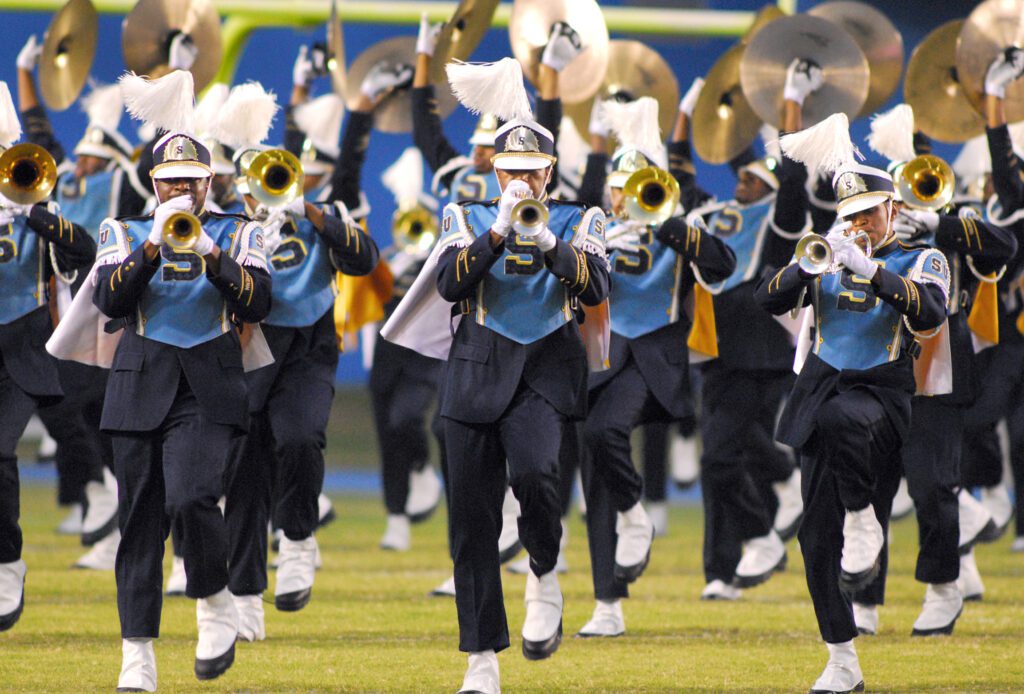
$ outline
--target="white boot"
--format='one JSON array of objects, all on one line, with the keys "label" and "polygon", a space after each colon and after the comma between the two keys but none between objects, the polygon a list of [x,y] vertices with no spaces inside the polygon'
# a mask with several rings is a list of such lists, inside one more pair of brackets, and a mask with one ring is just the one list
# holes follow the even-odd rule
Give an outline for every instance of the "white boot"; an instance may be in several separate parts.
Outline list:
[{"label": "white boot", "polygon": [[91,547],[91,549],[76,561],[72,568],[98,570],[113,570],[121,537],[120,531],[116,529]]},{"label": "white boot", "polygon": [[153,642],[152,638],[131,638],[122,640],[122,666],[118,681],[117,692],[155,692],[157,688],[157,667]]},{"label": "white boot", "polygon": [[87,507],[83,520],[81,539],[83,545],[90,546],[102,539],[117,528],[118,501],[116,480],[108,470],[104,469],[104,482],[91,481],[86,484],[85,491]]},{"label": "white boot", "polygon": [[957,495],[959,520],[959,544],[958,548],[961,554],[969,550],[985,535],[991,535],[996,529],[991,514],[988,509],[975,499],[968,490],[961,488]]},{"label": "white boot", "polygon": [[893,499],[890,517],[892,521],[898,521],[908,517],[914,510],[914,504],[909,492],[908,484],[906,478],[901,478],[898,488]]},{"label": "white boot", "polygon": [[56,532],[62,535],[80,535],[82,532],[82,526],[84,514],[84,509],[82,503],[72,503],[69,508],[68,514],[57,527]]},{"label": "white boot", "polygon": [[218,677],[231,667],[234,661],[235,645],[238,635],[238,614],[232,597],[228,589],[224,588],[216,594],[197,600],[196,609],[198,633],[195,662],[195,674],[198,680],[209,680]]},{"label": "white boot", "polygon": [[727,583],[719,579],[715,579],[708,583],[701,593],[700,599],[706,601],[734,601],[740,599],[742,591],[730,583]]},{"label": "white boot", "polygon": [[654,528],[654,537],[664,537],[668,531],[668,509],[666,501],[648,502],[646,510]]},{"label": "white boot", "polygon": [[418,523],[427,520],[433,513],[439,505],[442,494],[441,482],[431,465],[426,464],[421,471],[411,471],[409,477],[409,490],[405,508],[405,512],[411,522]]},{"label": "white boot", "polygon": [[827,644],[830,656],[824,671],[811,688],[810,694],[845,694],[864,691],[864,681],[855,649],[851,640],[840,644]]},{"label": "white boot", "polygon": [[591,618],[577,634],[578,638],[607,637],[618,637],[625,633],[624,617],[621,600],[607,601],[598,600]]},{"label": "white boot", "polygon": [[855,624],[858,631],[861,635],[875,636],[878,632],[879,626],[879,613],[878,606],[855,602],[852,605]]},{"label": "white boot", "polygon": [[408,516],[399,514],[389,514],[387,517],[387,524],[385,532],[380,542],[380,548],[384,550],[399,551],[403,552],[409,550],[411,546],[411,540],[410,519]]},{"label": "white boot", "polygon": [[680,489],[687,489],[695,484],[700,475],[699,456],[696,443],[696,435],[686,438],[674,432],[671,438],[669,452],[671,475],[674,483]]},{"label": "white boot", "polygon": [[518,532],[518,520],[520,513],[520,504],[509,487],[504,498],[502,510],[502,529],[498,539],[499,561],[503,564],[512,560],[520,551],[522,547]]},{"label": "white boot", "polygon": [[626,511],[617,513],[616,524],[617,539],[615,557],[614,575],[617,580],[629,583],[635,581],[643,572],[649,562],[651,547],[654,535],[654,526],[642,505],[639,502]]},{"label": "white boot", "polygon": [[955,581],[941,584],[929,584],[927,588],[922,611],[913,626],[912,636],[948,635],[952,633],[956,622],[962,611],[963,605],[963,599]]},{"label": "white boot", "polygon": [[532,571],[527,576],[525,597],[526,613],[522,630],[522,648],[524,656],[530,660],[539,660],[549,657],[558,649],[562,636],[562,615],[563,599],[556,572],[551,571],[538,578]]},{"label": "white boot", "polygon": [[24,606],[24,586],[27,569],[25,562],[20,559],[13,562],[0,564],[0,632],[8,630],[14,626],[21,616]]},{"label": "white boot", "polygon": [[767,581],[775,572],[784,569],[787,557],[785,545],[774,529],[767,534],[744,542],[742,555],[737,567],[734,580],[735,585],[740,588],[751,588]]},{"label": "white boot", "polygon": [[884,534],[875,514],[873,506],[869,504],[866,508],[859,511],[846,511],[843,530],[843,544],[841,562],[840,586],[847,594],[860,590],[874,579],[880,567],[880,555],[884,542]]},{"label": "white boot", "polygon": [[260,641],[266,639],[263,601],[262,595],[254,595],[232,596],[233,601],[238,615],[238,639],[250,642]]},{"label": "white boot", "polygon": [[995,526],[992,532],[979,538],[981,542],[993,542],[1001,537],[1009,526],[1014,514],[1014,507],[1005,484],[1001,483],[993,487],[981,487],[981,504],[990,512]]},{"label": "white boot", "polygon": [[433,589],[429,594],[431,597],[455,597],[455,585],[454,576],[451,576],[442,583]]},{"label": "white boot", "polygon": [[291,612],[301,610],[310,600],[314,579],[317,547],[315,537],[311,536],[301,541],[293,541],[286,536],[281,539],[275,590],[275,605],[278,610]]},{"label": "white boot", "polygon": [[498,661],[494,650],[479,652],[468,653],[468,667],[459,693],[492,694],[500,694],[500,683]]},{"label": "white boot", "polygon": [[962,596],[965,601],[982,601],[984,590],[984,585],[975,560],[974,551],[972,550],[966,554],[960,556],[960,572],[957,584]]},{"label": "white boot", "polygon": [[184,596],[186,592],[187,580],[183,558],[174,555],[172,561],[171,572],[166,585],[165,594],[169,596]]},{"label": "white boot", "polygon": [[786,481],[771,484],[778,500],[778,507],[773,524],[774,529],[784,543],[797,534],[803,514],[803,505],[801,489],[801,473],[798,466]]}]

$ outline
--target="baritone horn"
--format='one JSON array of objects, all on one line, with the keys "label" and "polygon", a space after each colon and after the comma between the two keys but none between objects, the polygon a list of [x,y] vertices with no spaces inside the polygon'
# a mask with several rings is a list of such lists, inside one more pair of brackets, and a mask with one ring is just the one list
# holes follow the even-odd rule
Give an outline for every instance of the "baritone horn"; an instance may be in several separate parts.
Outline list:
[{"label": "baritone horn", "polygon": [[526,236],[532,236],[539,232],[547,223],[549,219],[549,211],[540,201],[530,198],[524,198],[513,207],[511,214],[511,224],[516,233]]},{"label": "baritone horn", "polygon": [[435,215],[429,210],[420,204],[415,204],[399,208],[394,214],[393,219],[392,234],[394,243],[400,250],[414,255],[418,255],[430,249],[433,245],[437,237],[437,225]]},{"label": "baritone horn", "polygon": [[254,198],[268,207],[276,207],[290,203],[303,194],[304,176],[300,161],[289,151],[282,149],[271,149],[260,152],[253,157],[247,168],[247,180],[250,192]]},{"label": "baritone horn", "polygon": [[861,231],[854,235],[846,237],[834,245],[830,244],[825,237],[813,232],[807,234],[798,241],[795,251],[799,267],[808,274],[817,275],[834,271],[833,263],[835,252],[845,245],[863,240],[869,243],[869,237],[866,231]]},{"label": "baritone horn", "polygon": [[4,150],[0,156],[0,193],[9,200],[19,205],[32,205],[46,199],[51,194],[56,182],[56,163],[48,151],[41,146],[29,143],[22,143]]},{"label": "baritone horn", "polygon": [[671,217],[677,207],[680,197],[680,189],[677,181],[670,173],[657,167],[649,166],[634,172],[626,181],[623,188],[625,215],[630,219],[651,225],[661,224]]},{"label": "baritone horn", "polygon": [[949,164],[939,157],[932,155],[920,155],[903,165],[898,177],[897,186],[900,197],[904,204],[914,209],[936,211],[942,210],[950,204],[954,193],[955,175]]},{"label": "baritone horn", "polygon": [[161,232],[163,241],[175,251],[180,252],[191,251],[195,246],[202,232],[201,221],[193,214],[186,211],[179,211],[170,215],[165,223]]}]

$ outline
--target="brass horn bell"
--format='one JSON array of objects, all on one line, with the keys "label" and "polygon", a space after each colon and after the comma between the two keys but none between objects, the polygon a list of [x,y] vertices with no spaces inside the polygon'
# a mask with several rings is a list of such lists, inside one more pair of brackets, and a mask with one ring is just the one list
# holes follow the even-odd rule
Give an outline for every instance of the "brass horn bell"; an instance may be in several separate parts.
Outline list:
[{"label": "brass horn bell", "polygon": [[861,231],[854,235],[846,237],[833,247],[825,237],[813,232],[807,234],[800,238],[795,249],[795,256],[801,269],[808,274],[817,275],[830,271],[833,261],[835,252],[844,245],[870,239],[866,231]]},{"label": "brass horn bell", "polygon": [[943,209],[952,201],[955,185],[955,175],[949,164],[939,157],[932,155],[921,155],[906,163],[902,168],[897,181],[898,192],[903,203],[914,209],[936,211]]},{"label": "brass horn bell", "polygon": [[40,146],[29,143],[22,143],[6,149],[0,156],[0,193],[9,200],[20,205],[31,205],[46,199],[53,190],[56,180],[56,163],[47,150]]},{"label": "brass horn bell", "polygon": [[202,232],[201,222],[194,214],[184,211],[179,211],[169,216],[161,232],[163,241],[175,251],[179,252],[193,250]]},{"label": "brass horn bell", "polygon": [[651,166],[639,170],[630,175],[623,187],[625,213],[628,218],[647,224],[657,225],[663,223],[674,213],[680,198],[680,191],[678,183],[673,176],[663,169]]},{"label": "brass horn bell", "polygon": [[403,251],[414,255],[418,255],[430,249],[437,237],[437,226],[435,215],[429,210],[421,205],[416,204],[396,211],[393,217],[392,233],[395,246]]},{"label": "brass horn bell", "polygon": [[549,217],[548,209],[540,202],[531,198],[526,198],[516,203],[511,212],[511,224],[514,231],[520,235],[529,236],[534,235],[547,224]]},{"label": "brass horn bell", "polygon": [[251,196],[268,207],[274,207],[290,203],[303,194],[304,176],[300,161],[292,153],[282,149],[270,149],[259,153],[252,158],[247,168],[247,180]]}]

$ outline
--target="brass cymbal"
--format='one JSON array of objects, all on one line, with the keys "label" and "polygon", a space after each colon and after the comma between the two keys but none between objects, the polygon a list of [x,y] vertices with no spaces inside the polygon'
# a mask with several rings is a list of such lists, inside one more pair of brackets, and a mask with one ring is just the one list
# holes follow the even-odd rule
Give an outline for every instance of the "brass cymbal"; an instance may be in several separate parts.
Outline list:
[{"label": "brass cymbal", "polygon": [[939,27],[926,36],[911,54],[904,84],[904,101],[913,107],[915,127],[930,137],[944,142],[955,143],[963,142],[984,132],[985,120],[971,105],[959,81],[956,66],[956,41],[964,24],[964,20],[953,20]]},{"label": "brass cymbal", "polygon": [[858,115],[868,115],[878,110],[896,90],[902,75],[904,52],[902,36],[886,15],[875,8],[862,2],[843,0],[833,0],[816,6],[808,10],[808,14],[829,20],[846,30],[853,38],[864,53],[870,68],[870,80],[867,98]]},{"label": "brass cymbal", "polygon": [[[1024,48],[1024,0],[987,0],[975,8],[967,18],[959,36],[956,53],[957,72],[967,98],[979,112],[984,113],[984,81],[989,66],[999,53],[1010,47]],[[1008,123],[1024,119],[1024,82],[1016,80],[1007,87],[1004,103]]]},{"label": "brass cymbal", "polygon": [[[414,67],[416,62],[416,37],[404,36],[384,40],[373,45],[360,54],[349,68],[346,89],[344,96],[349,108],[353,107],[360,94],[360,87],[365,77],[377,63],[384,62],[393,66],[404,64]],[[374,127],[382,132],[393,133],[406,133],[412,131],[411,94],[410,89],[401,89],[386,97],[374,111]],[[453,111],[458,103],[448,87],[437,89],[437,100],[441,118],[445,117]]]},{"label": "brass cymbal", "polygon": [[766,25],[779,18],[787,16],[786,13],[775,4],[769,4],[761,8],[757,13],[753,22],[741,38],[740,42],[745,45]]},{"label": "brass cymbal", "polygon": [[673,126],[680,96],[678,83],[672,69],[659,53],[642,42],[631,40],[610,40],[609,45],[609,58],[608,69],[596,95],[580,103],[564,105],[564,112],[572,119],[583,140],[588,140],[589,121],[594,99],[598,97],[605,99],[627,97],[632,100],[645,96],[654,97],[659,103],[659,124],[663,137],[667,137]]},{"label": "brass cymbal", "polygon": [[334,93],[344,95],[346,91],[347,79],[347,71],[343,37],[343,29],[337,11],[337,0],[332,0],[330,14],[327,27],[327,36],[328,52],[327,65]]},{"label": "brass cymbal", "polygon": [[522,64],[525,75],[532,84],[536,85],[542,51],[547,42],[551,27],[556,21],[565,21],[577,31],[586,49],[561,72],[559,81],[562,103],[567,104],[578,103],[592,97],[600,87],[609,64],[608,31],[600,8],[595,0],[514,0],[509,23],[509,37],[514,56]]},{"label": "brass cymbal", "polygon": [[48,108],[57,111],[65,110],[76,100],[86,82],[94,57],[97,44],[98,23],[96,10],[90,0],[70,0],[54,16],[47,30],[39,63],[39,79],[41,95]]},{"label": "brass cymbal", "polygon": [[694,150],[704,161],[714,164],[726,163],[738,155],[754,142],[763,122],[748,102],[741,87],[740,68],[745,46],[741,43],[735,45],[719,58],[705,77],[705,83],[694,109],[691,121]]},{"label": "brass cymbal", "polygon": [[500,0],[461,0],[451,18],[445,23],[439,36],[431,66],[431,81],[435,84],[447,84],[445,66],[453,60],[468,60],[491,26],[492,20]]},{"label": "brass cymbal", "polygon": [[860,110],[868,94],[869,80],[869,66],[864,53],[849,34],[828,20],[808,15],[797,15],[777,19],[760,30],[746,47],[740,63],[741,88],[750,105],[761,119],[777,128],[781,126],[781,113],[787,68],[794,58],[808,60],[822,68],[824,85],[808,97],[803,107],[803,124],[808,127],[837,112],[845,112],[852,120]]},{"label": "brass cymbal", "polygon": [[168,73],[168,50],[172,39],[179,33],[188,34],[199,49],[197,57],[191,69],[197,94],[211,81],[219,68],[221,60],[221,29],[219,16],[212,0],[140,0],[125,18],[122,30],[122,46],[125,63],[128,69],[138,74],[156,78]]}]

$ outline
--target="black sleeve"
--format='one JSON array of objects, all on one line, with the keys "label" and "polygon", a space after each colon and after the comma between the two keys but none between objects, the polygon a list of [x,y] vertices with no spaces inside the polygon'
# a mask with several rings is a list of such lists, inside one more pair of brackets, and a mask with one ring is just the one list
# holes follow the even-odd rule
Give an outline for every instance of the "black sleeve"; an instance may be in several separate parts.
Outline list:
[{"label": "black sleeve", "polygon": [[806,189],[807,173],[805,166],[783,155],[777,171],[779,183],[774,216],[774,225],[783,232],[791,234],[798,233],[807,225],[808,198]]},{"label": "black sleeve", "polygon": [[1013,149],[1009,131],[1005,124],[997,128],[986,128],[992,164],[992,176],[994,188],[1004,215],[1010,215],[1024,207],[1024,181],[1021,177],[1021,164]]},{"label": "black sleeve", "polygon": [[711,283],[717,283],[729,277],[735,269],[736,261],[734,252],[722,241],[699,227],[688,226],[683,218],[672,217],[660,226],[656,233],[656,238],[696,265],[703,279]]},{"label": "black sleeve", "polygon": [[905,278],[898,274],[879,267],[871,281],[876,296],[906,316],[912,328],[916,331],[927,331],[938,327],[946,318],[946,302],[941,289],[934,284],[917,282]]},{"label": "black sleeve", "polygon": [[602,152],[589,154],[576,201],[589,207],[602,207],[604,202],[604,187],[607,175],[608,155]]},{"label": "black sleeve", "polygon": [[606,260],[586,252],[560,239],[556,239],[556,245],[553,250],[544,254],[545,267],[556,276],[570,294],[578,298],[581,303],[588,306],[595,306],[607,297],[610,286],[609,274]]},{"label": "black sleeve", "polygon": [[983,274],[989,274],[997,271],[1013,258],[1017,249],[1017,240],[1010,231],[975,218],[944,215],[940,215],[938,228],[935,234],[935,244],[940,250],[955,252],[971,257],[977,271]]},{"label": "black sleeve", "polygon": [[373,113],[351,111],[342,130],[340,153],[330,178],[331,192],[329,202],[340,201],[350,210],[356,210],[360,205],[361,173],[366,157],[370,134],[373,124]]},{"label": "black sleeve", "polygon": [[305,134],[299,128],[295,121],[294,112],[295,106],[290,104],[285,107],[285,131],[283,141],[283,148],[291,153],[295,156],[301,158],[303,146],[306,138]]},{"label": "black sleeve", "polygon": [[920,131],[916,131],[913,136],[913,145],[915,153],[917,156],[931,154],[933,150],[930,138],[924,133]]},{"label": "black sleeve", "polygon": [[[562,103],[560,98],[550,100],[538,98],[536,104],[537,122],[552,133],[556,153],[559,140],[561,123],[563,112]],[[557,160],[553,167],[547,190],[551,192],[559,185],[558,164]]]},{"label": "black sleeve", "polygon": [[812,229],[816,232],[823,235],[833,226],[837,218],[835,193],[830,180],[824,176],[818,176],[815,181],[812,195],[809,201],[809,208],[812,221]]},{"label": "black sleeve", "polygon": [[355,223],[349,223],[333,215],[324,214],[324,228],[316,230],[329,248],[329,256],[333,265],[338,271],[348,275],[361,276],[369,274],[376,266],[379,260],[379,249],[370,235],[364,231],[362,227]]},{"label": "black sleeve", "polygon": [[32,207],[27,219],[27,225],[37,234],[53,245],[58,266],[62,272],[69,272],[77,269],[90,267],[95,259],[97,247],[93,238],[83,227],[53,213],[43,204],[37,204]]},{"label": "black sleeve", "polygon": [[271,276],[265,269],[240,265],[223,251],[220,255],[218,272],[213,273],[208,263],[206,277],[221,293],[227,302],[228,310],[244,323],[255,323],[261,321],[269,314],[271,307]]},{"label": "black sleeve", "polygon": [[684,209],[688,212],[706,203],[712,196],[697,185],[690,144],[688,140],[669,142],[667,146],[669,166],[669,171],[676,179],[680,187],[680,201]]},{"label": "black sleeve", "polygon": [[793,263],[780,270],[773,275],[766,274],[761,277],[754,291],[754,298],[763,309],[775,315],[781,315],[795,308],[809,305],[810,301],[810,292],[805,291],[816,278],[802,271],[797,264]]},{"label": "black sleeve", "polygon": [[132,314],[147,285],[159,268],[160,260],[159,255],[151,262],[147,262],[144,253],[144,245],[141,245],[119,264],[107,264],[98,268],[96,274],[96,284],[93,294],[93,302],[102,313],[111,318],[123,318]]},{"label": "black sleeve", "polygon": [[[412,88],[413,142],[422,154],[427,164],[435,173],[452,160],[461,156],[444,135],[433,86]],[[456,173],[454,169],[441,177],[439,189],[447,190]]]},{"label": "black sleeve", "polygon": [[56,138],[46,112],[41,104],[21,112],[21,118],[25,133],[25,139],[29,142],[40,146],[47,150],[59,166],[66,158],[64,148]]},{"label": "black sleeve", "polygon": [[470,298],[475,294],[477,285],[489,271],[491,267],[504,253],[504,244],[500,244],[496,247],[491,247],[489,233],[484,233],[468,246],[463,248],[453,247],[445,250],[438,259],[438,276],[437,280],[439,293],[446,301],[455,302]]}]

